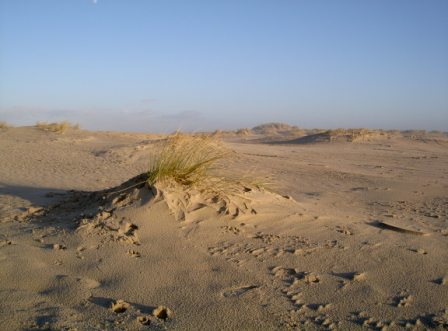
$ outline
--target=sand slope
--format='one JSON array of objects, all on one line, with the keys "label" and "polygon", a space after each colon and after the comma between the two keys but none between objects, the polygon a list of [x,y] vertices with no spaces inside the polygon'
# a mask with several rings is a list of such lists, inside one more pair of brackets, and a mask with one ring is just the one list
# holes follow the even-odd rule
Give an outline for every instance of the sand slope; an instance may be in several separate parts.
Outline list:
[{"label": "sand slope", "polygon": [[[150,187],[141,183],[138,175],[147,169],[149,152],[157,148],[157,137],[142,134],[72,131],[60,135],[31,128],[12,128],[0,131],[0,327],[6,330],[51,329],[104,330],[135,330],[158,329],[196,330],[361,329],[443,329],[448,327],[448,145],[444,139],[410,139],[401,135],[362,143],[280,144],[228,143],[237,156],[226,170],[235,175],[244,175],[248,169],[260,176],[270,175],[275,193],[243,189],[226,202],[194,191],[184,191],[168,187]],[[163,304],[173,312],[167,320],[155,317],[152,311]],[[118,300],[125,300],[123,313],[114,312],[111,305]],[[423,234],[395,231],[393,226]]]}]

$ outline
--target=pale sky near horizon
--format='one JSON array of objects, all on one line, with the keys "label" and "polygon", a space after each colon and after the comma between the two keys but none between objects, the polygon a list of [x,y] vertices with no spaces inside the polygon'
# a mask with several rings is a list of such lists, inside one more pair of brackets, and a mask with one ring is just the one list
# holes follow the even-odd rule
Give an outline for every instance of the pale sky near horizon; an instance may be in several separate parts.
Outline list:
[{"label": "pale sky near horizon", "polygon": [[251,127],[264,122],[285,122],[307,128],[366,127],[370,128],[448,130],[448,0],[327,0],[202,0],[0,0],[0,119],[16,125],[30,125],[39,120],[48,121],[70,120],[90,129],[166,132],[176,130],[205,130]]}]

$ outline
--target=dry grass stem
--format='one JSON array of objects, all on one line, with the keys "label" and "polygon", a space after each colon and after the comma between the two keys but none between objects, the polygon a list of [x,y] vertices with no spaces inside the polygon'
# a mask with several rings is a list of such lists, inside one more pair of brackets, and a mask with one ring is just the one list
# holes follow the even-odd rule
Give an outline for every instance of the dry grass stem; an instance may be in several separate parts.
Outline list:
[{"label": "dry grass stem", "polygon": [[229,150],[224,147],[220,141],[213,137],[202,135],[199,136],[176,133],[165,140],[161,152],[151,158],[150,168],[148,174],[148,180],[150,184],[154,184],[158,182],[173,181],[179,184],[188,186],[195,185],[210,179],[210,172],[217,162],[226,157],[230,154]]}]

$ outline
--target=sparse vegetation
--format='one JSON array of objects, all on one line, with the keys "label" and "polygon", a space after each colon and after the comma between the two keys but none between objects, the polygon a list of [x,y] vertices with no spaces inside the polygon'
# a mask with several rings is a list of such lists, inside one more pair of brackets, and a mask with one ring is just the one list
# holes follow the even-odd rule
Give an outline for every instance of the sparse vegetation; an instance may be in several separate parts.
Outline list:
[{"label": "sparse vegetation", "polygon": [[202,135],[198,136],[176,133],[165,140],[162,149],[158,154],[153,156],[148,174],[148,182],[152,185],[158,182],[173,181],[179,184],[189,186],[197,184],[206,181],[209,177],[209,172],[214,165],[220,160],[229,155],[229,151],[216,139],[211,136]]},{"label": "sparse vegetation", "polygon": [[0,121],[0,129],[5,129],[10,127],[10,125],[4,121]]},{"label": "sparse vegetation", "polygon": [[79,128],[79,124],[73,124],[67,121],[63,121],[61,122],[48,123],[46,122],[38,122],[36,123],[36,127],[45,131],[47,131],[57,133],[63,133],[69,129],[73,129],[78,130]]},{"label": "sparse vegetation", "polygon": [[330,141],[335,140],[338,138],[343,138],[350,142],[351,142],[367,138],[367,137],[373,133],[371,130],[370,130],[362,128],[358,129],[342,129],[328,130],[322,134],[329,136],[330,140]]},{"label": "sparse vegetation", "polygon": [[239,129],[235,131],[236,135],[241,136],[247,136],[251,134],[251,130],[247,128],[241,128],[243,129]]},{"label": "sparse vegetation", "polygon": [[275,122],[271,123],[267,123],[256,126],[252,128],[253,133],[268,135],[286,134],[290,133],[295,130],[300,129],[296,126],[292,126],[288,124],[284,123],[280,123]]}]

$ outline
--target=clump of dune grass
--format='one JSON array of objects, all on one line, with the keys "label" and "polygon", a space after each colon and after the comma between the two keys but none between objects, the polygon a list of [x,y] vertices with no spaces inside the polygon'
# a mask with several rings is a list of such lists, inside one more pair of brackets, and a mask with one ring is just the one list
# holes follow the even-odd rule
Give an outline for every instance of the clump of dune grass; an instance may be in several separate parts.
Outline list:
[{"label": "clump of dune grass", "polygon": [[0,129],[5,129],[10,127],[10,125],[4,121],[0,121]]},{"label": "clump of dune grass", "polygon": [[357,129],[340,129],[328,130],[323,133],[324,135],[328,136],[330,140],[334,140],[340,137],[341,138],[345,138],[347,141],[352,142],[359,140],[362,140],[373,134],[373,131],[367,129],[361,128]]},{"label": "clump of dune grass", "polygon": [[78,130],[79,128],[79,124],[73,124],[67,121],[63,121],[61,122],[48,123],[46,122],[38,122],[36,123],[36,127],[45,131],[47,131],[57,133],[63,133],[69,129],[73,129]]},{"label": "clump of dune grass", "polygon": [[163,143],[162,150],[151,158],[148,174],[148,182],[153,185],[159,182],[164,182],[171,181],[182,185],[189,186],[197,185],[211,179],[210,172],[216,165],[221,160],[228,156],[230,151],[224,147],[219,140],[209,135],[188,135],[177,133],[168,137]]}]

